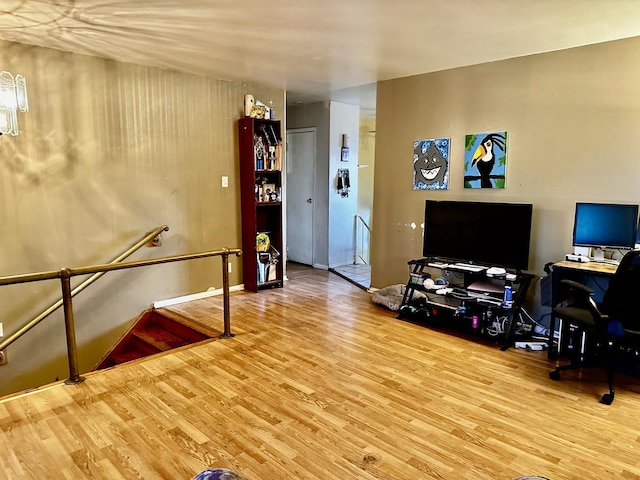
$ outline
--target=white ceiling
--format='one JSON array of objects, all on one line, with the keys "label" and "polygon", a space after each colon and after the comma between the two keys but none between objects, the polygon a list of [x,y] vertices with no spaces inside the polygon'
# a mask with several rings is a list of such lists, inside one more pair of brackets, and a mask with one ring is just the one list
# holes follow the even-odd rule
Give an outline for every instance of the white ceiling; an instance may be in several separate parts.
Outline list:
[{"label": "white ceiling", "polygon": [[640,35],[640,1],[634,0],[238,0],[0,0],[0,39],[108,58],[120,61],[172,69],[226,79],[262,83],[288,90],[288,102],[309,102],[333,99],[372,108],[375,97],[375,82],[384,80]]}]

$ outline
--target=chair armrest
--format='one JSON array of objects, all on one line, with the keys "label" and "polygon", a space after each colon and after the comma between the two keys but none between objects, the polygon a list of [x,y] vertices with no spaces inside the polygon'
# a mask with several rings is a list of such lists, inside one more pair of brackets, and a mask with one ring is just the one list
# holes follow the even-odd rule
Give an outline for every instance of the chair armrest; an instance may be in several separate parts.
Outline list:
[{"label": "chair armrest", "polygon": [[575,293],[580,293],[589,296],[593,296],[595,293],[595,291],[589,287],[581,283],[572,280],[564,279],[560,281],[560,284],[565,286]]},{"label": "chair armrest", "polygon": [[564,279],[559,282],[566,290],[573,299],[569,306],[575,308],[588,310],[593,319],[594,323],[605,328],[608,321],[608,317],[602,313],[593,298],[595,291],[589,287],[581,283],[568,279]]}]

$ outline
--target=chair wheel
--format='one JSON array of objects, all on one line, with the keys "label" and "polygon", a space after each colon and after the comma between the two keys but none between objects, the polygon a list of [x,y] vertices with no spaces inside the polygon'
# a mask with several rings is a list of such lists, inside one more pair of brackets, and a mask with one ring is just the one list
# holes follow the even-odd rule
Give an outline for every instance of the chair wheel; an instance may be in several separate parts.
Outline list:
[{"label": "chair wheel", "polygon": [[614,394],[608,393],[606,393],[602,395],[601,399],[601,403],[606,405],[610,405],[613,402],[614,398]]},{"label": "chair wheel", "polygon": [[556,371],[558,370],[552,370],[554,371],[550,371],[549,374],[550,379],[555,380],[559,380],[560,378],[560,372]]}]

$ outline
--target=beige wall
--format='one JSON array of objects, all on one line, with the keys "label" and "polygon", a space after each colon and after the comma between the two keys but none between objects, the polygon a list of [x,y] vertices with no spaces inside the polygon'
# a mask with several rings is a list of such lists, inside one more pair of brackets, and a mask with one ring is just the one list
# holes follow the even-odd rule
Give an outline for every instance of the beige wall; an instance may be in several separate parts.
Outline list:
[{"label": "beige wall", "polygon": [[[640,202],[640,163],[638,159],[638,132],[640,117],[640,37],[627,40],[532,56],[379,83],[377,93],[376,155],[372,273],[372,286],[377,287],[406,282],[407,261],[421,256],[424,199],[532,202],[534,206],[530,261],[530,271],[542,274],[545,262],[560,260],[570,249],[575,201]],[[465,190],[462,185],[465,134],[500,130],[508,131],[507,189],[501,190]],[[451,137],[451,164],[450,187],[448,191],[412,191],[412,144],[415,139]],[[503,233],[508,236],[508,224]]]},{"label": "beige wall", "polygon": [[[250,92],[265,103],[271,98],[277,113],[285,112],[284,91],[143,67],[11,43],[0,43],[1,68],[26,75],[31,111],[19,114],[21,130],[19,137],[0,136],[0,201],[0,212],[4,233],[0,248],[1,276],[107,262],[155,227],[168,224],[162,248],[144,248],[131,259],[155,257],[241,246],[237,121],[243,113],[243,95]],[[136,317],[154,301],[221,287],[220,258],[214,258],[110,273],[74,300],[82,372],[91,368]],[[9,365],[0,367],[0,394],[67,377],[63,319],[58,312],[8,349]],[[57,281],[0,288],[1,319],[7,336],[60,296]],[[240,259],[232,258],[231,285],[242,283]],[[229,176],[229,188],[221,188],[221,176]],[[40,371],[36,378],[28,376],[32,370]]]}]

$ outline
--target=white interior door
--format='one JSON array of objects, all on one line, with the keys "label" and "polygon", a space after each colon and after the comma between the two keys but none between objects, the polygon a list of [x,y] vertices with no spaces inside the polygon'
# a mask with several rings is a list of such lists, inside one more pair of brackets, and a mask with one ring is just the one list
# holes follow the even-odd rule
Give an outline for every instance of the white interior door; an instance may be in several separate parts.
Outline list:
[{"label": "white interior door", "polygon": [[287,235],[287,260],[309,265],[313,265],[313,228],[314,194],[314,174],[316,139],[315,129],[296,129],[287,131],[286,180],[287,189],[286,193]]}]

